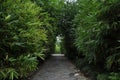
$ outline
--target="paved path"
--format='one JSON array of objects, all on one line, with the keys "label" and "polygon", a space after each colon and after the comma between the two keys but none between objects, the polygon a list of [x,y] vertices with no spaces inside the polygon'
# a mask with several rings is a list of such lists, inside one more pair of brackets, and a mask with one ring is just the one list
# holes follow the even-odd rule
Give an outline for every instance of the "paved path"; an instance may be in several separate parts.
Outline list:
[{"label": "paved path", "polygon": [[52,57],[47,61],[46,61],[36,74],[34,74],[33,78],[30,80],[89,80],[83,76],[84,75],[80,73],[79,70],[76,70],[74,65],[67,59],[63,56],[65,55],[52,55]]}]

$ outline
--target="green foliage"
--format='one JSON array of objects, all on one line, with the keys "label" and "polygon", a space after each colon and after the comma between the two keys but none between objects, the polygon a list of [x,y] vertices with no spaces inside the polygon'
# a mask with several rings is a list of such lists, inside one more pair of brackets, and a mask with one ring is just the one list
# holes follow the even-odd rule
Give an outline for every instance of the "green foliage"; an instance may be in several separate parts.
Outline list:
[{"label": "green foliage", "polygon": [[[84,56],[86,56],[86,58],[89,63],[94,62],[95,64],[96,60],[96,49],[99,39],[96,38],[100,35],[99,34],[100,28],[99,30],[100,23],[97,22],[96,15],[98,11],[96,11],[100,8],[98,8],[99,4],[97,1],[93,1],[87,0],[85,2],[82,0],[80,1],[79,2],[79,8],[80,8],[78,13],[75,18],[74,21],[76,24],[73,25],[76,26],[77,26],[76,33],[76,39],[75,43],[79,51],[83,53]],[[86,4],[87,6],[89,3],[89,8],[87,8]],[[80,5],[81,4],[83,5]]]},{"label": "green foliage", "polygon": [[[29,72],[36,70],[39,61],[37,60],[40,59],[45,60],[45,58],[49,55],[54,52],[55,47],[56,47],[57,51],[60,51],[59,47],[55,45],[56,40],[56,36],[59,35],[63,36],[62,42],[60,44],[62,53],[65,53],[70,59],[74,59],[75,62],[76,60],[77,67],[82,67],[88,64],[89,66],[84,67],[84,71],[89,70],[91,69],[88,67],[91,65],[101,69],[101,73],[102,71],[107,72],[108,70],[111,74],[109,76],[105,74],[100,74],[97,76],[98,80],[103,80],[108,78],[111,80],[119,80],[119,75],[118,71],[120,71],[120,15],[120,4],[119,0],[79,0],[75,2],[65,2],[65,0],[47,0],[49,1],[41,0],[0,0],[0,56],[0,80],[4,79],[5,80],[12,80],[20,78],[27,77]],[[81,58],[85,59],[81,63]],[[95,75],[97,74],[96,72]]]},{"label": "green foliage", "polygon": [[56,37],[56,41],[55,48],[55,52],[56,54],[60,54],[61,52],[61,42],[63,38],[59,35],[59,36]]},{"label": "green foliage", "polygon": [[59,54],[60,52],[60,45],[56,44],[55,51],[55,53]]},{"label": "green foliage", "polygon": [[[1,22],[3,26],[1,28],[1,49],[4,48],[3,52],[4,54],[4,51],[8,53],[10,55],[14,54],[14,55],[18,54],[17,55],[22,53],[23,54],[27,52],[34,52],[34,50],[37,51],[38,47],[40,50],[42,46],[38,45],[41,44],[46,43],[47,39],[47,34],[46,36],[47,31],[42,26],[42,21],[44,20],[40,20],[39,17],[43,14],[40,7],[39,7],[35,4],[28,0],[27,1],[23,1],[17,0],[13,2],[14,1],[11,0],[3,2],[3,6],[2,6],[4,10],[6,11],[2,12],[2,16],[3,18],[2,22]],[[14,5],[11,5],[12,4]],[[8,6],[9,5],[11,6]],[[8,49],[10,50],[7,50]]]},{"label": "green foliage", "polygon": [[[31,56],[32,55],[28,55],[26,56],[22,55],[17,59],[15,65],[16,63],[18,67],[15,69],[18,69],[19,74],[21,78],[23,77],[27,77],[27,75],[30,74],[28,73],[37,69],[37,63],[38,65],[37,57]],[[14,64],[13,66],[15,66]],[[26,64],[27,64],[27,65],[26,66]]]},{"label": "green foliage", "polygon": [[[8,63],[10,64],[6,66],[1,69],[0,72],[1,79],[7,79],[11,80],[20,78],[27,77],[29,73],[30,72],[37,69],[38,61],[37,62],[37,57],[31,56],[30,54],[26,56],[24,55],[19,56],[17,59],[13,58],[13,57],[6,59],[6,63]],[[6,68],[9,67],[11,68]]]},{"label": "green foliage", "polygon": [[[117,70],[118,68],[115,69],[115,67],[118,67],[119,61],[119,57],[117,56],[120,56],[119,51],[119,45],[120,47],[119,41],[118,43],[120,37],[119,36],[119,32],[120,28],[118,27],[119,25],[119,20],[117,15],[119,15],[119,3],[116,1],[118,0],[112,1],[113,0],[105,1],[92,0],[94,1],[86,0],[87,1],[81,0],[79,0],[81,1],[78,1],[79,6],[79,10],[77,15],[76,16],[74,20],[74,26],[77,26],[76,31],[76,39],[75,44],[77,48],[80,52],[80,54],[84,55],[86,60],[91,64],[91,63],[95,65],[103,65],[102,68],[106,68],[110,70]],[[89,6],[86,6],[87,5]]]},{"label": "green foliage", "polygon": [[112,72],[109,77],[110,80],[120,80],[120,73],[116,73]]},{"label": "green foliage", "polygon": [[[73,20],[75,15],[76,15],[77,11],[77,7],[76,2],[64,2],[67,4],[65,4],[63,9],[62,10],[63,14],[62,12],[61,18],[59,24],[60,22],[59,28],[63,37],[64,37],[61,45],[63,48],[64,51],[63,54],[64,52],[66,56],[71,59],[75,58],[77,50],[76,49],[75,44],[74,46],[75,32],[75,26],[71,26],[73,25],[73,21],[71,20]],[[64,49],[65,47],[65,51]]]},{"label": "green foliage", "polygon": [[[48,37],[48,43],[50,44],[47,45],[51,51],[50,53],[54,53],[55,48],[56,36],[60,34],[61,34],[60,28],[59,28],[61,24],[60,21],[61,23],[61,16],[63,16],[64,1],[65,0],[46,0],[48,1],[42,0],[34,0],[32,1],[36,2],[37,5],[43,8],[43,11],[49,13],[49,16],[53,19],[51,19],[48,21],[52,24],[46,26],[47,31],[48,29],[48,35],[47,33]],[[46,24],[45,22],[44,24]]]},{"label": "green foliage", "polygon": [[5,79],[3,80],[7,79],[11,80],[18,79],[19,74],[17,72],[14,68],[7,68],[3,70],[0,70],[0,79],[2,80]]},{"label": "green foliage", "polygon": [[56,25],[54,28],[53,26],[57,24],[51,22],[55,21],[54,20],[54,18],[50,17],[52,15],[46,11],[43,10],[44,8],[35,3],[30,0],[4,0],[2,1],[0,0],[0,52],[0,80],[13,80],[15,79],[27,77],[29,73],[37,69],[38,63],[39,62],[38,59],[40,59],[45,60],[45,59],[48,55],[54,51],[55,32],[55,30],[54,32]]},{"label": "green foliage", "polygon": [[[120,8],[119,10],[120,5],[119,0],[83,0],[79,0],[75,3],[77,6],[77,14],[74,15],[71,21],[70,19],[66,20],[68,21],[69,29],[67,28],[68,32],[64,34],[66,34],[70,35],[70,32],[73,31],[72,36],[70,36],[69,35],[70,39],[67,35],[65,38],[69,39],[68,40],[65,41],[69,41],[72,37],[73,40],[72,45],[77,47],[78,53],[72,55],[71,56],[70,52],[66,55],[70,56],[68,57],[72,56],[71,60],[72,59],[74,59],[76,62],[77,66],[80,66],[85,63],[88,63],[88,65],[94,65],[96,68],[101,69],[100,73],[109,71],[118,72],[120,69],[120,41],[119,43],[120,37],[120,21],[119,17],[120,13]],[[105,79],[103,78],[109,76],[100,75],[97,77],[101,80]],[[85,59],[83,60],[85,61],[81,63],[79,60],[81,58]],[[71,28],[70,26],[72,25],[72,29],[69,28]],[[72,10],[71,12],[75,10],[70,9]],[[68,12],[70,12],[69,10],[68,8]],[[67,48],[70,49],[70,48],[71,47]],[[75,38],[75,42],[74,40]],[[73,52],[75,53],[75,51]],[[84,65],[83,67],[85,67]],[[103,79],[100,79],[101,78]]]},{"label": "green foliage", "polygon": [[97,79],[98,80],[110,80],[108,78],[108,74],[98,74]]}]

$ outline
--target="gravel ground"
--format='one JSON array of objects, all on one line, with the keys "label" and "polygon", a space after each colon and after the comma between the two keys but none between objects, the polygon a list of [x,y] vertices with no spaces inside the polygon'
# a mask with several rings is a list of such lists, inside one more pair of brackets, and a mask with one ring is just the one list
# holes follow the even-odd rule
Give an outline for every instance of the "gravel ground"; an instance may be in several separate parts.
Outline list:
[{"label": "gravel ground", "polygon": [[37,71],[36,75],[35,73],[31,80],[88,80],[90,79],[85,78],[83,74],[79,72],[81,71],[77,70],[76,70],[75,66],[65,57],[62,55],[52,55],[52,57],[47,61],[43,64],[39,70],[40,71]]}]

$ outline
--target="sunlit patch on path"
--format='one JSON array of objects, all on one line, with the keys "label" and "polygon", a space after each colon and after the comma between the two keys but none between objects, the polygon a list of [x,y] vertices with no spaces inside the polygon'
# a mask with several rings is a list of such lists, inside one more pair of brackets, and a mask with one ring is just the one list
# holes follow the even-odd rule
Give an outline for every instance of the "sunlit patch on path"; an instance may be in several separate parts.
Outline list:
[{"label": "sunlit patch on path", "polygon": [[64,54],[50,54],[55,57],[56,56],[64,56]]},{"label": "sunlit patch on path", "polygon": [[81,74],[79,70],[76,70],[75,66],[65,57],[64,56],[63,54],[52,54],[52,57],[43,64],[45,65],[41,66],[41,67],[37,73],[35,74],[31,80],[88,80],[87,77],[86,79],[82,73]]}]

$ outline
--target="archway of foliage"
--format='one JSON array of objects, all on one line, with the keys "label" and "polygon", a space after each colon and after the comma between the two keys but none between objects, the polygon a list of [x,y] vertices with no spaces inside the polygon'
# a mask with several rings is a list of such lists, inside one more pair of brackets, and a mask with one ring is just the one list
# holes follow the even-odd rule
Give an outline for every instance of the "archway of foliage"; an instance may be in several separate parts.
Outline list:
[{"label": "archway of foliage", "polygon": [[78,0],[75,2],[65,2],[64,8],[62,10],[62,16],[61,16],[59,28],[61,32],[64,37],[62,45],[65,49],[62,50],[66,55],[69,59],[73,60],[76,64],[82,71],[90,74],[99,80],[119,80],[120,78],[120,72],[119,74],[120,68],[120,57],[119,59],[120,53],[119,55],[120,47],[120,40],[119,42],[120,36],[119,38],[120,34],[119,24],[120,26],[119,19],[120,11],[119,6],[120,8],[120,4],[119,0],[95,0]]},{"label": "archway of foliage", "polygon": [[62,46],[61,51],[63,53],[70,59],[74,61],[77,67],[81,69],[84,72],[89,73],[93,76],[98,80],[120,80],[120,72],[119,74],[120,68],[120,26],[120,4],[119,0],[78,0],[76,1],[62,0],[10,0],[0,0],[0,56],[0,80],[11,80],[23,78],[27,77],[30,72],[36,69],[39,62],[44,59],[52,53],[54,53],[56,38],[57,35],[61,34],[63,37],[61,45]]}]

